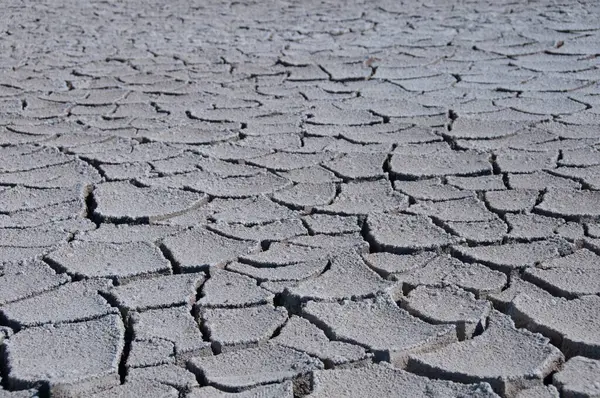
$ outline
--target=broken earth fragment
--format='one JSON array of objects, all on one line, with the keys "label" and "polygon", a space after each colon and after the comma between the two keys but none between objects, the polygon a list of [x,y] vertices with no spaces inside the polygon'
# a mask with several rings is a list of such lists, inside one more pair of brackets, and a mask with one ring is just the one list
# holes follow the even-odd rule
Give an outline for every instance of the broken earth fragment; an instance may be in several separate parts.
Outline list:
[{"label": "broken earth fragment", "polygon": [[352,369],[329,370],[313,372],[312,380],[313,392],[307,396],[313,398],[326,398],[339,395],[349,398],[360,398],[372,396],[387,398],[402,396],[418,398],[439,397],[458,397],[491,398],[498,397],[487,383],[467,384],[455,383],[442,380],[434,380],[397,369],[383,363]]},{"label": "broken earth fragment", "polygon": [[91,231],[83,231],[77,234],[77,240],[93,242],[122,243],[144,241],[154,243],[165,237],[175,234],[182,231],[182,227],[173,226],[136,224],[132,225],[126,224],[111,224],[103,223],[98,228]]},{"label": "broken earth fragment", "polygon": [[455,234],[465,239],[469,243],[473,244],[492,243],[501,243],[508,230],[507,224],[499,218],[494,218],[494,219],[487,221],[466,222],[458,221],[451,221],[445,222],[445,225]]},{"label": "broken earth fragment", "polygon": [[324,166],[332,171],[338,176],[346,180],[364,180],[382,178],[386,175],[385,174],[383,165],[387,158],[387,153],[357,154],[348,154],[341,158],[324,163]]},{"label": "broken earth fragment", "polygon": [[421,215],[391,214],[382,214],[376,213],[369,216],[367,220],[368,235],[375,245],[380,250],[400,254],[404,254],[423,249],[430,250],[449,245],[453,243],[457,242],[458,238],[450,235],[441,228],[435,225],[428,217]]},{"label": "broken earth fragment", "polygon": [[455,152],[448,150],[442,151],[419,154],[400,154],[394,153],[391,158],[390,164],[391,168],[391,174],[400,179],[416,179],[432,177],[452,175],[465,176],[474,176],[491,174],[492,167],[487,154],[474,151]]},{"label": "broken earth fragment", "polygon": [[285,325],[277,337],[271,340],[274,343],[301,351],[318,358],[323,361],[326,366],[331,367],[353,365],[357,362],[367,361],[371,357],[362,346],[336,341],[330,341],[324,332],[316,326],[305,319],[297,316],[292,316]]},{"label": "broken earth fragment", "polygon": [[336,195],[336,186],[332,183],[320,183],[316,184],[312,183],[298,183],[292,187],[283,189],[277,192],[273,195],[273,199],[277,202],[296,209],[301,209],[330,204],[334,199]]},{"label": "broken earth fragment", "polygon": [[485,192],[485,200],[491,210],[501,214],[509,212],[529,212],[535,206],[539,192],[536,190],[514,189],[516,190],[508,190]]},{"label": "broken earth fragment", "polygon": [[253,347],[265,342],[288,320],[288,312],[283,308],[270,305],[260,305],[243,308],[218,308],[201,310],[202,324],[212,342],[212,346],[216,353],[221,353],[239,349]]},{"label": "broken earth fragment", "polygon": [[509,272],[515,269],[528,267],[540,262],[559,257],[565,251],[571,250],[567,244],[560,241],[549,241],[539,241],[528,243],[512,243],[496,246],[464,247],[466,246],[454,246],[453,249],[460,257],[470,261],[476,261],[503,272]]},{"label": "broken earth fragment", "polygon": [[323,364],[318,360],[292,349],[271,344],[266,344],[259,347],[225,353],[212,357],[191,358],[188,362],[188,368],[196,374],[204,379],[210,384],[224,391],[235,392],[241,391],[250,387],[307,377],[310,372],[323,368]]},{"label": "broken earth fragment", "polygon": [[521,329],[516,329],[512,321],[507,316],[494,311],[490,317],[488,326],[482,334],[472,339],[452,344],[433,352],[413,354],[409,357],[407,370],[426,376],[435,374],[437,378],[470,383],[479,382],[488,382],[501,396],[512,396],[524,387],[542,386],[544,378],[559,368],[564,360],[563,354],[543,337]]},{"label": "broken earth fragment", "polygon": [[448,201],[422,201],[417,204],[411,205],[406,211],[410,213],[423,215],[444,221],[470,222],[483,221],[492,221],[496,216],[486,208],[483,202],[472,196],[458,199]]},{"label": "broken earth fragment", "polygon": [[382,180],[374,181],[352,182],[342,185],[341,191],[336,197],[330,205],[317,206],[316,210],[321,213],[334,214],[349,216],[354,215],[365,215],[373,213],[384,212],[399,211],[408,207],[409,202],[407,196],[393,190],[388,181]]},{"label": "broken earth fragment", "polygon": [[278,383],[255,387],[236,393],[224,392],[215,388],[210,386],[193,389],[184,398],[294,398],[293,383],[289,381],[282,383]]},{"label": "broken earth fragment", "polygon": [[248,226],[259,225],[263,225],[271,222],[294,218],[296,213],[286,207],[273,202],[266,197],[262,195],[256,198],[243,201],[237,206],[215,213],[210,218],[217,222],[235,224],[242,224]]},{"label": "broken earth fragment", "polygon": [[588,295],[596,295],[600,294],[600,257],[587,249],[580,249],[572,254],[559,258],[550,260],[543,262],[536,267],[531,267],[526,269],[523,275],[524,278],[544,288],[554,295],[569,298],[573,298]]},{"label": "broken earth fragment", "polygon": [[107,279],[93,279],[65,284],[55,290],[43,293],[37,296],[29,298],[0,307],[0,312],[5,320],[11,325],[18,328],[38,326],[48,323],[57,324],[61,323],[82,321],[99,318],[105,315],[117,313],[116,309],[110,306],[104,298],[99,295],[98,291],[112,285]]},{"label": "broken earth fragment", "polygon": [[269,292],[258,286],[256,281],[250,277],[233,272],[213,268],[210,271],[210,277],[203,286],[201,292],[202,297],[198,300],[197,305],[210,308],[239,308],[272,303],[274,296]]},{"label": "broken earth fragment", "polygon": [[164,365],[144,367],[128,369],[126,380],[127,383],[141,381],[147,383],[159,382],[164,385],[170,386],[180,391],[188,391],[195,387],[198,387],[198,382],[194,374],[188,371],[184,367],[171,364],[164,364]]},{"label": "broken earth fragment", "polygon": [[369,250],[369,243],[363,239],[362,235],[358,233],[351,233],[347,234],[327,235],[315,234],[317,235],[304,235],[295,237],[289,240],[289,243],[301,246],[307,246],[317,248],[327,249],[331,251],[349,249],[353,249],[359,253],[367,253]]},{"label": "broken earth fragment", "polygon": [[550,385],[551,386],[539,386],[526,389],[522,390],[517,394],[515,398],[560,398],[559,394],[555,387]]},{"label": "broken earth fragment", "polygon": [[[5,343],[6,357],[8,368],[7,380],[11,387],[19,389],[31,387],[40,383],[48,385],[51,390],[71,386],[84,387],[89,390],[113,386],[119,384],[118,366],[124,345],[125,330],[120,317],[116,315],[109,315],[101,318],[84,322],[44,326],[26,329],[14,335]],[[43,342],[45,349],[39,350],[39,342]]]},{"label": "broken earth fragment", "polygon": [[8,262],[0,264],[0,305],[2,305],[29,297],[52,289],[69,281],[69,276],[65,274],[58,274],[50,267],[45,263],[39,260],[31,260],[33,261],[15,262]]},{"label": "broken earth fragment", "polygon": [[260,252],[240,256],[240,261],[259,267],[276,267],[289,265],[297,263],[306,262],[313,260],[330,258],[330,251],[322,248],[317,248],[306,246],[295,245],[284,242],[277,242],[270,245],[268,250]]},{"label": "broken earth fragment", "polygon": [[2,190],[0,188],[0,203],[2,203],[2,212],[11,212],[37,209],[66,202],[70,202],[77,199],[83,206],[84,199],[88,191],[88,187],[84,185],[80,185],[70,188],[59,188],[41,189],[29,188],[18,186]]},{"label": "broken earth fragment", "polygon": [[385,292],[395,295],[393,282],[384,280],[367,266],[359,255],[353,251],[338,253],[332,260],[330,268],[315,278],[305,280],[292,287],[286,289],[284,293],[286,305],[296,309],[302,303],[312,300],[321,301],[337,301],[347,299],[356,299],[372,297]]},{"label": "broken earth fragment", "polygon": [[393,274],[391,278],[403,284],[403,290],[409,290],[417,287],[421,285],[439,287],[443,287],[449,285],[455,285],[465,290],[473,293],[478,298],[486,298],[488,295],[501,292],[507,283],[507,277],[504,273],[497,271],[491,269],[478,263],[468,264],[447,255],[439,255],[423,264],[405,271]]},{"label": "broken earth fragment", "polygon": [[394,188],[399,191],[416,199],[421,200],[441,201],[465,198],[472,196],[472,192],[460,190],[451,185],[446,184],[442,184],[441,179],[437,178],[430,179],[425,179],[414,181],[408,181],[398,180],[394,181]]},{"label": "broken earth fragment", "polygon": [[139,242],[120,244],[85,242],[74,241],[69,244],[49,254],[47,259],[61,269],[70,274],[87,278],[112,278],[118,281],[122,281],[150,274],[168,274],[172,272],[170,264],[157,247],[149,243]]},{"label": "broken earth fragment", "polygon": [[333,339],[359,345],[369,349],[375,354],[375,359],[390,362],[400,366],[406,363],[409,354],[413,352],[429,351],[456,341],[455,325],[430,325],[411,315],[406,311],[400,308],[389,298],[381,296],[371,300],[334,302],[309,302],[302,307],[303,316],[320,327]]},{"label": "broken earth fragment", "polygon": [[580,191],[561,189],[552,189],[544,194],[542,202],[536,206],[536,210],[543,214],[555,217],[562,217],[571,220],[579,220],[587,218],[593,219],[600,217],[600,192],[596,191]]},{"label": "broken earth fragment", "polygon": [[379,274],[386,278],[387,278],[392,274],[406,272],[423,266],[438,255],[432,251],[425,251],[417,254],[399,255],[385,252],[365,254],[363,258],[368,265]]},{"label": "broken earth fragment", "polygon": [[536,294],[524,293],[517,294],[510,304],[509,311],[517,325],[527,327],[530,331],[538,332],[548,337],[569,357],[580,355],[600,360],[600,296],[585,296],[576,299],[570,300],[556,298],[545,291]]},{"label": "broken earth fragment", "polygon": [[509,237],[522,241],[531,241],[544,238],[550,238],[554,236],[557,229],[565,221],[561,219],[543,216],[536,214],[506,214],[504,218],[510,229]]},{"label": "broken earth fragment", "polygon": [[595,397],[600,395],[600,361],[578,356],[570,359],[564,366],[562,370],[553,376],[553,383],[558,389],[564,397]]},{"label": "broken earth fragment", "polygon": [[246,275],[260,282],[269,281],[298,281],[315,277],[323,273],[329,262],[325,259],[319,259],[317,260],[310,260],[306,262],[301,262],[283,266],[271,267],[256,267],[245,263],[237,262],[232,262],[227,266],[227,270],[233,271],[240,274]]},{"label": "broken earth fragment", "polygon": [[[174,347],[175,358],[179,363],[191,357],[201,355],[212,355],[210,343],[204,342],[202,336],[199,326],[196,321],[192,316],[187,306],[176,307],[161,309],[154,309],[139,313],[131,313],[130,322],[133,332],[134,342],[139,341],[152,341],[158,339],[162,339],[171,342]],[[172,352],[167,356],[172,356]]]},{"label": "broken earth fragment", "polygon": [[124,285],[116,286],[105,289],[105,293],[109,296],[119,308],[129,311],[141,311],[149,309],[176,306],[185,304],[191,306],[194,301],[198,289],[204,281],[205,275],[201,273],[186,274],[159,276],[154,278],[135,280]]},{"label": "broken earth fragment", "polygon": [[120,385],[89,395],[90,398],[108,398],[117,396],[121,398],[133,398],[143,396],[152,396],[164,398],[179,398],[179,392],[174,388],[161,383],[147,380],[142,380],[140,381],[133,381]]},{"label": "broken earth fragment", "polygon": [[180,269],[189,272],[204,270],[210,267],[222,266],[229,261],[235,260],[240,256],[261,251],[258,242],[233,239],[222,236],[203,228],[192,228],[179,234],[167,237],[163,240],[162,245],[174,260]]},{"label": "broken earth fragment", "polygon": [[208,229],[219,234],[232,238],[242,240],[254,240],[262,242],[270,242],[283,241],[298,236],[307,234],[307,230],[303,225],[301,220],[292,218],[279,221],[275,221],[265,224],[260,224],[249,226],[241,224],[235,224],[219,223],[206,225]]},{"label": "broken earth fragment", "polygon": [[144,340],[136,340],[132,341],[129,354],[127,360],[127,366],[132,368],[156,366],[175,362],[175,346],[172,342],[159,338],[154,339]]},{"label": "broken earth fragment", "polygon": [[[291,181],[268,172],[258,174],[251,176],[245,176],[225,178],[220,176],[207,174],[202,178],[198,178],[190,181],[188,185],[192,189],[213,196],[221,198],[245,198],[263,194],[271,194],[277,191],[292,185]],[[249,150],[244,147],[244,151]]]},{"label": "broken earth fragment", "polygon": [[110,221],[127,221],[150,222],[177,215],[206,203],[207,199],[205,195],[187,191],[165,188],[147,187],[149,188],[138,187],[126,182],[112,182],[98,185],[94,190],[93,196],[97,206],[94,211],[100,218]]},{"label": "broken earth fragment", "polygon": [[421,286],[409,292],[407,296],[402,298],[400,305],[412,314],[433,324],[455,324],[457,327],[458,340],[464,340],[472,337],[476,332],[484,329],[488,317],[492,310],[491,304],[485,300],[476,300],[473,294],[457,288],[448,287],[442,288],[436,288]]}]

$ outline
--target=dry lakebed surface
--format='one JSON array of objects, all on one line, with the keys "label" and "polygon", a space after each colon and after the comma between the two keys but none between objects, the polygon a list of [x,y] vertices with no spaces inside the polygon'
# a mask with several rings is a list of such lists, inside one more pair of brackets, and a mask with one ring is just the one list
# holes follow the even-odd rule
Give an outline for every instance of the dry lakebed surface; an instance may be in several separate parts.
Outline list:
[{"label": "dry lakebed surface", "polygon": [[0,0],[0,398],[56,397],[123,398],[372,398],[567,398],[600,397],[600,2],[591,0],[468,0],[149,1]]}]

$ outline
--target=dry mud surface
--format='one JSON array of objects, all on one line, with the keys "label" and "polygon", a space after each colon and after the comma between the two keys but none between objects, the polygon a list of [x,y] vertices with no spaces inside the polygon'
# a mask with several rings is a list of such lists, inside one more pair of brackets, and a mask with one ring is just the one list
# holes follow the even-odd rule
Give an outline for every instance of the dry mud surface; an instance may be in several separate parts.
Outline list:
[{"label": "dry mud surface", "polygon": [[41,0],[26,7],[21,1],[1,0],[0,31],[0,397],[262,397],[486,397],[529,398],[600,397],[600,4],[596,1],[423,1],[194,2]]}]

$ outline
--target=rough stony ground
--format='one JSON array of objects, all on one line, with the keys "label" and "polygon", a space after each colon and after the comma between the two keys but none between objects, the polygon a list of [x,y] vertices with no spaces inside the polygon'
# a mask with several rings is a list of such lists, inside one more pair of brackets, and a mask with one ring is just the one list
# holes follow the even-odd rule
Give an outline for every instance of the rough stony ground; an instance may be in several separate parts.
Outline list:
[{"label": "rough stony ground", "polygon": [[600,397],[600,4],[596,1],[332,1],[274,2],[41,0],[31,4],[1,0],[0,33],[0,397],[378,397]]}]

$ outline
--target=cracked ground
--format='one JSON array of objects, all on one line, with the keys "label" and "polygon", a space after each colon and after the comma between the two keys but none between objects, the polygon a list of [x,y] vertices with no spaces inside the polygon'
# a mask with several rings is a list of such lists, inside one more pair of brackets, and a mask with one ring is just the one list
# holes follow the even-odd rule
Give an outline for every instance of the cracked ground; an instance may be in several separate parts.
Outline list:
[{"label": "cracked ground", "polygon": [[484,397],[533,398],[600,397],[600,4],[596,1],[419,1],[193,2],[40,0],[26,6],[21,1],[1,0],[0,29],[0,397],[171,397],[175,398]]}]

